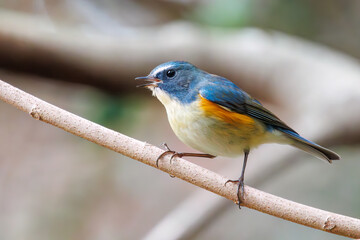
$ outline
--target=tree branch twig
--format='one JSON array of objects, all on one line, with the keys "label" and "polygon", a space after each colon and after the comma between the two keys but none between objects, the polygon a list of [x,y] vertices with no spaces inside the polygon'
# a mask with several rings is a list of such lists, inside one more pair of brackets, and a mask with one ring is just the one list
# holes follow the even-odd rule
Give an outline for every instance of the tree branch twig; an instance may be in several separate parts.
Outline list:
[{"label": "tree branch twig", "polygon": [[[156,158],[164,151],[145,142],[139,141],[104,127],[52,105],[18,89],[0,80],[0,99],[8,103],[29,114],[34,118],[50,124],[95,143],[117,152],[151,166],[156,167]],[[360,238],[360,219],[350,217],[329,212],[304,205],[275,196],[247,186],[245,186],[245,198],[242,205],[249,208],[256,210],[293,222],[328,232],[353,238]],[[169,157],[160,160],[159,169],[181,179],[219,195],[235,202],[237,200],[236,191],[236,186],[233,184],[224,185],[227,179],[211,171],[189,162],[183,159],[178,158],[170,164]]]}]

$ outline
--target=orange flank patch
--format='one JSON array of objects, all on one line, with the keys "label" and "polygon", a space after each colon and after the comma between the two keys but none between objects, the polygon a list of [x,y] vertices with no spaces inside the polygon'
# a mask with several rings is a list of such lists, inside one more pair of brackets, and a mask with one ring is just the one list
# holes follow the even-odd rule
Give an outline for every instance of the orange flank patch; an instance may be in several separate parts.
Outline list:
[{"label": "orange flank patch", "polygon": [[250,117],[246,115],[230,111],[223,107],[204,98],[200,95],[200,107],[204,112],[207,116],[216,118],[230,124],[238,125],[246,125],[249,127],[254,127],[255,123],[255,121]]}]

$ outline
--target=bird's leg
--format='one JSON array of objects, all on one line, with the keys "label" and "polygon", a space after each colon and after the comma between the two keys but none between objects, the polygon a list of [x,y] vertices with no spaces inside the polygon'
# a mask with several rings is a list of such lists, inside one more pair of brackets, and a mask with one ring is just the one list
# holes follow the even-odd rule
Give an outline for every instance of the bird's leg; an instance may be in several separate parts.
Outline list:
[{"label": "bird's leg", "polygon": [[229,182],[236,183],[238,184],[237,189],[237,194],[239,206],[239,208],[241,208],[240,205],[242,201],[241,200],[244,196],[244,175],[247,161],[248,157],[250,151],[248,150],[244,150],[244,157],[243,166],[242,170],[241,175],[238,180],[230,180],[226,181],[225,185]]},{"label": "bird's leg", "polygon": [[156,165],[158,168],[158,163],[161,158],[168,154],[172,154],[171,158],[170,159],[170,163],[171,163],[173,158],[176,157],[188,157],[186,156],[196,157],[212,158],[217,157],[209,154],[199,153],[191,153],[179,152],[181,153],[171,150],[166,143],[163,143],[166,149],[166,151],[161,154],[157,159],[156,161]]}]

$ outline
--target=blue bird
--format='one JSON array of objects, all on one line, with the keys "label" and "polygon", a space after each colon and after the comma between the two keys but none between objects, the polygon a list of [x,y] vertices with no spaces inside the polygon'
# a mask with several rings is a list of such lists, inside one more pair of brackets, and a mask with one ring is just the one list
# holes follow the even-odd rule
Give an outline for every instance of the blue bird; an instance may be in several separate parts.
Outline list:
[{"label": "blue bird", "polygon": [[262,144],[269,143],[287,144],[298,148],[330,163],[341,158],[336,153],[304,138],[268,110],[258,101],[227,79],[204,71],[187,62],[181,61],[172,61],[160,65],[153,69],[148,76],[135,79],[144,79],[149,82],[138,86],[149,88],[165,107],[170,125],[179,139],[189,146],[204,153],[178,153],[169,149],[166,144],[167,151],[160,155],[157,161],[167,153],[171,153],[175,156],[191,156],[212,158],[218,156],[235,157],[244,154],[244,160],[241,175],[238,180],[229,180],[225,183],[233,182],[238,184],[237,192],[239,208],[244,194],[244,175],[247,161],[250,150]]}]

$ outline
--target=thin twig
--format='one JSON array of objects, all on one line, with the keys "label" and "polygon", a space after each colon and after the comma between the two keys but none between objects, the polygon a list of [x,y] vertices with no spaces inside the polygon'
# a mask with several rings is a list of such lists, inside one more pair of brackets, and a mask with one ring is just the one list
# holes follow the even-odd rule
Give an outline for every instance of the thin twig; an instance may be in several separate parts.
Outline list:
[{"label": "thin twig", "polygon": [[[53,125],[66,131],[139,161],[156,168],[156,159],[163,151],[156,147],[129,137],[104,127],[61,109],[37,98],[14,87],[0,80],[0,99],[14,106],[23,111],[28,113],[34,118]],[[304,205],[275,196],[250,187],[246,185],[243,206],[253,209],[290,221],[321,230],[336,234],[354,238],[360,238],[360,219],[353,218],[329,212]],[[227,179],[220,175],[178,157],[170,164],[168,156],[160,161],[159,168],[161,170],[195,185],[215,193],[228,199],[235,202],[237,200],[236,191],[236,186],[232,184],[224,185]]]}]

